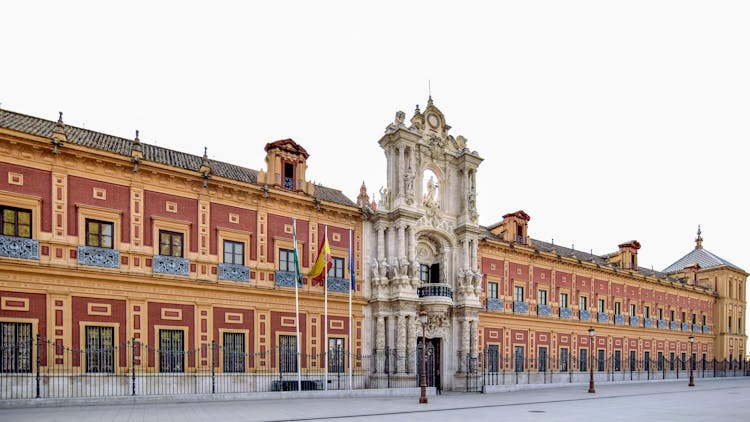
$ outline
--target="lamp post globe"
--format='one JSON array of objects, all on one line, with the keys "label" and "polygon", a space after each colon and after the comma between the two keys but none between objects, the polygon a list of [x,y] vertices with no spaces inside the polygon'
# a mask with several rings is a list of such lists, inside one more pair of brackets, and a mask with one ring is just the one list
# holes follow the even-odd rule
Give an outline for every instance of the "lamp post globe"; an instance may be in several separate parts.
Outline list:
[{"label": "lamp post globe", "polygon": [[420,387],[421,392],[419,402],[421,404],[427,404],[428,400],[426,392],[427,387],[426,368],[426,339],[425,337],[426,325],[428,318],[428,313],[424,310],[419,311],[419,320],[422,326],[422,349]]},{"label": "lamp post globe", "polygon": [[689,338],[690,348],[690,359],[689,363],[690,367],[689,384],[688,385],[689,387],[693,387],[695,386],[694,381],[693,368],[694,364],[693,351],[694,336],[691,335]]},{"label": "lamp post globe", "polygon": [[[590,366],[590,376],[588,393],[595,393],[594,373],[593,370],[593,359],[591,359],[592,363]],[[595,334],[595,330],[589,327],[588,332],[590,338],[589,349],[589,355],[593,357],[593,343]]]}]

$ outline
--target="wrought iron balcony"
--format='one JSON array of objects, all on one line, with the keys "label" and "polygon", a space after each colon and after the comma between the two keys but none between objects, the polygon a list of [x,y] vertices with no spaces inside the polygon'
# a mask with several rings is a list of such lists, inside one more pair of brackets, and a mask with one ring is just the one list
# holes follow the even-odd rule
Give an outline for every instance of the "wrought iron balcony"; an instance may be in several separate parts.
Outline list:
[{"label": "wrought iron balcony", "polygon": [[707,325],[703,325],[702,327],[702,331],[704,334],[709,333],[710,333],[710,327]]},{"label": "wrought iron balcony", "polygon": [[571,308],[561,307],[559,310],[559,317],[568,319],[572,318],[572,315],[573,313]]},{"label": "wrought iron balcony", "polygon": [[690,329],[690,324],[686,322],[683,322],[681,325],[681,330],[684,331],[689,331]]},{"label": "wrought iron balcony", "polygon": [[629,319],[629,325],[632,326],[638,326],[639,324],[639,317],[637,316],[630,316]]},{"label": "wrought iron balcony", "polygon": [[13,258],[32,259],[39,260],[38,244],[37,240],[22,237],[6,236],[0,235],[0,256]]},{"label": "wrought iron balcony", "polygon": [[541,304],[537,306],[537,315],[542,316],[550,316],[551,314],[551,306],[549,305]]},{"label": "wrought iron balcony", "polygon": [[328,291],[333,292],[348,293],[350,289],[350,280],[344,278],[336,277],[328,277],[327,281],[328,285]]},{"label": "wrought iron balcony", "polygon": [[486,309],[489,310],[499,311],[503,310],[503,300],[499,298],[487,298],[486,301]]},{"label": "wrought iron balcony", "polygon": [[89,246],[78,246],[78,264],[83,265],[110,268],[119,268],[120,264],[120,255],[119,251],[114,249]]},{"label": "wrought iron balcony", "polygon": [[696,324],[692,324],[692,331],[695,332],[701,332],[701,328],[700,325]]},{"label": "wrought iron balcony", "polygon": [[591,312],[588,310],[580,310],[579,313],[579,319],[581,320],[590,321],[591,319]]},{"label": "wrought iron balcony", "polygon": [[661,319],[657,321],[657,326],[659,329],[663,329],[666,328],[666,320]]},{"label": "wrought iron balcony", "polygon": [[275,285],[279,287],[288,287],[295,288],[295,280],[296,276],[295,272],[291,271],[287,271],[277,270],[275,273]]},{"label": "wrought iron balcony", "polygon": [[616,314],[614,317],[615,326],[616,325],[624,325],[625,323],[625,319],[624,315],[620,314]]},{"label": "wrought iron balcony", "polygon": [[602,323],[608,323],[609,321],[609,314],[605,312],[597,312],[597,322]]},{"label": "wrought iron balcony", "polygon": [[189,261],[187,258],[159,255],[154,255],[153,266],[153,272],[156,273],[187,276],[189,274]]},{"label": "wrought iron balcony", "polygon": [[223,280],[243,282],[249,282],[249,267],[242,265],[226,263],[218,263],[218,279]]},{"label": "wrought iron balcony", "polygon": [[653,319],[651,318],[645,318],[644,321],[644,327],[648,328],[652,328],[653,326]]},{"label": "wrought iron balcony", "polygon": [[679,324],[677,322],[673,321],[671,321],[670,324],[670,330],[679,330]]},{"label": "wrought iron balcony", "polygon": [[528,304],[529,303],[525,302],[514,301],[513,305],[513,309],[514,313],[528,313]]},{"label": "wrought iron balcony", "polygon": [[452,290],[450,286],[446,284],[432,283],[424,283],[418,287],[417,291],[418,297],[446,297],[452,299]]}]

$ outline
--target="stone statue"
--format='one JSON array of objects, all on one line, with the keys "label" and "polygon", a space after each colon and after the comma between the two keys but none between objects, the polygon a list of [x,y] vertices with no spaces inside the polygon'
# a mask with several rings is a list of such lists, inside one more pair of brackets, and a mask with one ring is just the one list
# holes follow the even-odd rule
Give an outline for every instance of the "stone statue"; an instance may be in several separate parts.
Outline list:
[{"label": "stone statue", "polygon": [[408,197],[413,195],[414,185],[414,173],[410,166],[406,171],[404,175],[404,183],[405,191]]},{"label": "stone statue", "polygon": [[438,186],[437,185],[433,179],[433,175],[432,177],[431,175],[427,183],[427,193],[425,194],[424,201],[427,204],[431,204],[435,202],[436,191]]},{"label": "stone statue", "polygon": [[395,117],[394,122],[387,126],[385,132],[388,133],[392,133],[401,128],[406,128],[404,123],[405,119],[405,113],[402,111],[397,111]]},{"label": "stone statue", "polygon": [[387,207],[388,203],[389,191],[387,187],[382,187],[379,189],[380,197],[380,206]]}]

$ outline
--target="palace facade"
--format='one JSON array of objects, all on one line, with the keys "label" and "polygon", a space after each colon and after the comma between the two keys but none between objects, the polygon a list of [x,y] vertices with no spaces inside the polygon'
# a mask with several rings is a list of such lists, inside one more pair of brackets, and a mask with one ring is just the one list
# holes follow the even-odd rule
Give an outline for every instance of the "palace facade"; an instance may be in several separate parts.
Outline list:
[{"label": "palace facade", "polygon": [[[288,352],[304,354],[302,368],[309,371],[337,366],[324,353],[342,349],[357,356],[393,356],[367,366],[369,376],[414,380],[423,349],[428,352],[432,385],[461,390],[479,367],[488,372],[584,372],[589,361],[601,371],[640,371],[684,365],[692,350],[693,362],[745,357],[745,271],[703,249],[700,231],[694,248],[662,272],[638,266],[639,241],[624,241],[613,254],[594,255],[529,238],[531,217],[521,210],[504,215],[499,223],[480,226],[476,203],[476,176],[483,160],[463,136],[451,136],[444,116],[431,99],[423,112],[418,107],[409,123],[400,111],[379,142],[387,157],[386,182],[378,200],[370,199],[364,184],[356,203],[335,189],[306,181],[308,151],[290,138],[266,144],[266,169],[253,170],[161,147],[129,139],[65,125],[61,115],[57,122],[0,109],[0,203],[3,231],[0,240],[0,324],[2,328],[2,373],[24,373],[59,364],[95,373],[104,364],[99,354],[81,359],[64,350],[100,350],[137,342],[154,346],[142,354],[121,349],[103,372],[194,372],[210,367],[218,372],[291,371]],[[326,226],[333,257],[328,279],[327,321],[324,284],[305,277],[299,290],[300,342],[296,342],[293,236],[295,226],[302,274],[311,270]],[[349,319],[349,250],[351,246],[357,283]],[[261,354],[276,350],[277,357],[238,360],[227,356]],[[427,323],[420,323],[419,311],[427,312]],[[42,340],[56,347],[34,348]],[[223,351],[217,360],[211,353],[217,346]],[[340,366],[362,365],[349,360]]]}]

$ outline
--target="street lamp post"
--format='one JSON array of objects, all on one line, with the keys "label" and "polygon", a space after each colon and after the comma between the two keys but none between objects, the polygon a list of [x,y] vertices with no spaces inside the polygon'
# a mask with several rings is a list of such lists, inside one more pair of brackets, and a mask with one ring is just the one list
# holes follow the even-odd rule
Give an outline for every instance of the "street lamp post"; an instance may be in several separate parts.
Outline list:
[{"label": "street lamp post", "polygon": [[419,319],[422,326],[423,331],[422,340],[422,352],[421,375],[421,380],[420,385],[421,389],[421,393],[419,401],[420,404],[427,404],[428,400],[426,392],[427,387],[426,368],[426,340],[425,336],[426,326],[428,315],[424,309],[419,312]]},{"label": "street lamp post", "polygon": [[[590,377],[588,393],[595,393],[594,374],[593,368],[594,364],[590,364]],[[595,330],[593,328],[589,328],[588,333],[590,337],[589,353],[593,358],[593,343],[595,334]]]},{"label": "street lamp post", "polygon": [[695,386],[694,382],[693,369],[694,362],[693,355],[693,349],[694,337],[692,334],[690,337],[689,335],[690,351],[690,369],[689,382],[688,386],[690,387],[694,387]]}]

